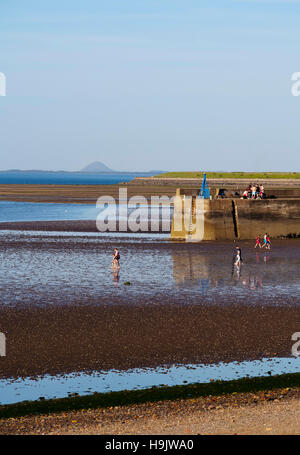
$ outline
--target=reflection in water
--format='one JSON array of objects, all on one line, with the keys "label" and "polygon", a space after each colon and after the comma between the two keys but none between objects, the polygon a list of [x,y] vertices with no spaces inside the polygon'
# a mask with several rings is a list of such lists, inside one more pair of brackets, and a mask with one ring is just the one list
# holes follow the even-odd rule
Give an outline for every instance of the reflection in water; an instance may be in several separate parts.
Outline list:
[{"label": "reflection in water", "polygon": [[242,263],[235,263],[235,257],[232,262],[232,276],[234,280],[239,280],[241,277],[242,267]]},{"label": "reflection in water", "polygon": [[295,293],[299,296],[299,268],[300,262],[298,257],[289,258],[285,255],[266,252],[262,253],[247,251],[243,263],[236,263],[236,255],[231,256],[229,252],[216,254],[212,254],[212,249],[206,248],[205,251],[194,249],[187,249],[179,253],[175,251],[172,255],[174,279],[177,287],[184,288],[188,287],[193,288],[198,288],[199,293],[207,296],[213,293],[240,292],[258,291],[262,292],[264,287],[269,296],[275,296],[277,292],[282,292],[285,288],[287,294]]},{"label": "reflection in water", "polygon": [[256,290],[260,288],[262,288],[263,284],[262,281],[262,277],[258,274],[253,273],[249,272],[249,273],[246,272],[245,276],[242,276],[242,272],[243,266],[242,264],[234,264],[233,262],[232,271],[232,275],[233,281],[236,285],[239,282],[244,286],[248,287],[251,290]]},{"label": "reflection in water", "polygon": [[[280,248],[274,248],[272,252],[254,251],[252,245],[242,244],[243,262],[241,266],[233,266],[232,261],[233,252],[231,242],[219,243],[180,244],[165,242],[164,236],[147,234],[139,235],[91,235],[54,233],[6,232],[2,231],[0,235],[0,301],[2,305],[67,305],[78,301],[82,303],[101,302],[106,296],[111,299],[112,304],[126,295],[126,303],[135,302],[141,298],[162,301],[190,303],[194,302],[201,303],[197,296],[202,296],[202,302],[221,299],[239,301],[246,305],[249,293],[259,292],[258,303],[273,302],[275,297],[283,298],[285,302],[289,299],[296,303],[300,296],[299,277],[300,253],[300,244],[287,242]],[[132,283],[131,287],[120,286],[119,275],[111,272],[111,252],[117,239],[117,246],[122,250],[122,281]]]},{"label": "reflection in water", "polygon": [[260,263],[262,262],[266,263],[269,262],[270,258],[270,254],[268,253],[264,253],[263,258],[262,260],[262,255],[258,253],[256,253],[256,263]]},{"label": "reflection in water", "polygon": [[114,270],[112,274],[113,278],[113,281],[116,287],[117,286],[119,285],[119,278],[120,280],[119,274],[119,270]]}]

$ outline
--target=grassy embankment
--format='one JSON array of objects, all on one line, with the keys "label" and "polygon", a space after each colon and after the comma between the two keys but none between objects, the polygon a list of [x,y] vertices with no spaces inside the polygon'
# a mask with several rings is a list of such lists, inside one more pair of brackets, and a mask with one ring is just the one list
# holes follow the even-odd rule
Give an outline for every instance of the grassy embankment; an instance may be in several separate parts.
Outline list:
[{"label": "grassy embankment", "polygon": [[[235,179],[247,179],[251,180],[260,179],[300,179],[300,172],[264,172],[260,173],[254,172],[207,172],[206,175],[208,179],[216,179],[220,178]],[[203,172],[168,172],[154,176],[157,178],[203,178]]]},{"label": "grassy embankment", "polygon": [[218,396],[231,394],[264,391],[271,391],[277,389],[300,387],[300,373],[292,373],[290,374],[251,378],[245,378],[229,381],[216,381],[202,384],[200,383],[169,387],[165,386],[159,387],[153,387],[149,389],[106,393],[96,393],[86,396],[73,396],[66,398],[58,399],[21,402],[21,403],[0,406],[0,419],[25,416],[30,415],[55,413],[86,409],[104,408],[114,406],[121,406],[145,403],[152,403],[164,400],[168,400],[187,399],[199,397]]}]

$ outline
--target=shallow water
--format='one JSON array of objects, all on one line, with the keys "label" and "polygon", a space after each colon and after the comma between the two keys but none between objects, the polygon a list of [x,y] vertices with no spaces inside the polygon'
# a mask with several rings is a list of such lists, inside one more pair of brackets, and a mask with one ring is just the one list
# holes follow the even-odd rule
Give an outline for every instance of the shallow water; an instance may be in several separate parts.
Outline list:
[{"label": "shallow water", "polygon": [[288,372],[300,372],[300,358],[270,358],[245,362],[235,362],[206,365],[176,365],[170,368],[142,369],[136,369],[125,371],[109,371],[85,373],[84,372],[58,376],[47,375],[35,379],[27,378],[16,380],[0,380],[0,404],[6,404],[29,400],[37,400],[42,397],[46,399],[67,397],[72,394],[85,395],[93,394],[94,392],[103,393],[115,391],[129,390],[150,388],[154,386],[166,386],[182,385],[188,383],[207,383],[213,380],[233,380],[247,376],[254,377],[281,374]]},{"label": "shallow water", "polygon": [[8,201],[0,201],[0,222],[29,221],[69,220],[95,220],[99,212],[94,204],[43,203],[20,202]]},{"label": "shallow water", "polygon": [[[124,209],[119,214],[119,204],[106,206],[102,205],[98,207],[94,204],[64,203],[38,203],[26,202],[0,201],[0,222],[40,221],[53,221],[76,220],[95,220],[95,225],[97,218],[102,216],[110,219],[127,220],[127,217],[123,216]],[[160,207],[153,204],[151,207],[140,205],[139,210],[141,220],[149,220],[152,218],[154,222],[158,219],[163,220],[169,225],[169,230],[172,217],[172,208]],[[128,216],[138,207],[128,202]]]},{"label": "shallow water", "polygon": [[[173,297],[180,295],[188,305],[189,297],[201,297],[201,302],[216,301],[227,296],[249,305],[281,302],[300,304],[299,272],[300,268],[300,242],[290,247],[280,245],[274,246],[273,251],[254,250],[250,241],[243,244],[244,263],[241,267],[233,266],[233,248],[230,242],[212,244],[204,243],[192,245],[176,244],[166,241],[166,235],[156,234],[86,234],[23,232],[14,232],[0,231],[0,305],[68,305],[80,300],[81,304],[108,296],[113,302],[115,297],[126,295],[128,302],[135,301],[137,297]],[[121,267],[119,272],[112,272],[111,267],[112,254],[116,245],[121,251]],[[130,286],[125,287],[124,282],[129,282]]]}]

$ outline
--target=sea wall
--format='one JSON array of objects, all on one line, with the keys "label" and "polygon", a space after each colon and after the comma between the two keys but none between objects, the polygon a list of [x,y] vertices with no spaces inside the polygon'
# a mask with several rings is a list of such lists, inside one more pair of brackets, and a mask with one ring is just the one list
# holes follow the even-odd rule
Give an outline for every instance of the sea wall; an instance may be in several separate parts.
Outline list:
[{"label": "sea wall", "polygon": [[[180,196],[177,194],[174,203],[174,216],[172,225],[171,238],[175,240],[195,241],[214,240],[253,239],[259,234],[262,235],[267,232],[272,238],[293,235],[300,236],[300,199],[260,200],[227,199],[205,200],[197,198]],[[182,220],[182,227],[180,230],[180,220]]]}]

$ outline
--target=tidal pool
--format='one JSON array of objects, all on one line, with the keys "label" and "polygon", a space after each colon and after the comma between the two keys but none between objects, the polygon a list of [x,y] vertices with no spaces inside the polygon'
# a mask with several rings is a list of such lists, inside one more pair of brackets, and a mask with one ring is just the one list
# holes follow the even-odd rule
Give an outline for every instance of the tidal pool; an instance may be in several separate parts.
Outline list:
[{"label": "tidal pool", "polygon": [[189,383],[207,383],[213,380],[232,380],[248,376],[252,377],[265,376],[290,372],[300,372],[300,358],[270,358],[252,361],[223,363],[208,365],[175,365],[171,368],[141,369],[135,369],[127,371],[115,371],[83,373],[82,372],[59,376],[46,376],[33,379],[27,378],[16,380],[0,380],[0,404],[6,404],[24,401],[31,401],[40,399],[41,397],[46,399],[67,397],[73,394],[82,395],[88,395],[96,392],[101,393],[116,391],[142,389],[150,388],[154,386],[168,386],[181,385]]}]

